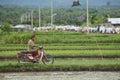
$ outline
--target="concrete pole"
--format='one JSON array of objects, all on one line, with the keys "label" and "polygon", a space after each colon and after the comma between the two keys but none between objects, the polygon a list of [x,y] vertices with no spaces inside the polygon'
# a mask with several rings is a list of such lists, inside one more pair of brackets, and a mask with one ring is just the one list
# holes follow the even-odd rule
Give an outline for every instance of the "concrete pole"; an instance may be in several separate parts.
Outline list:
[{"label": "concrete pole", "polygon": [[87,22],[88,32],[89,34],[89,13],[88,4],[88,0],[86,0],[86,4],[87,12]]},{"label": "concrete pole", "polygon": [[53,27],[53,0],[51,0],[51,27]]},{"label": "concrete pole", "polygon": [[39,27],[41,27],[41,10],[39,5]]},{"label": "concrete pole", "polygon": [[22,24],[23,22],[23,16],[22,14],[20,18],[21,22]]},{"label": "concrete pole", "polygon": [[31,12],[31,26],[33,30],[33,9]]}]

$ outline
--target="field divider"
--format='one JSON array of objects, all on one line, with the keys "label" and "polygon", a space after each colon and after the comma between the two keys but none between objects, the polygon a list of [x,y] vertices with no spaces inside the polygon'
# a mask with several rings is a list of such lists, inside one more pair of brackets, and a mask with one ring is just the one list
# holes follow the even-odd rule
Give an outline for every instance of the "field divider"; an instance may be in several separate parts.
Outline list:
[{"label": "field divider", "polygon": [[[98,59],[96,58],[101,59],[101,56],[55,56],[53,57],[57,59],[58,58],[64,59],[62,58],[70,58],[74,59],[79,58],[92,58],[90,59],[94,58]],[[16,59],[17,61],[17,55],[13,55],[15,56],[0,56],[0,60],[12,60]],[[104,59],[108,59],[106,58],[111,59],[120,58],[120,56],[116,56],[118,55],[114,56],[103,56]]]}]

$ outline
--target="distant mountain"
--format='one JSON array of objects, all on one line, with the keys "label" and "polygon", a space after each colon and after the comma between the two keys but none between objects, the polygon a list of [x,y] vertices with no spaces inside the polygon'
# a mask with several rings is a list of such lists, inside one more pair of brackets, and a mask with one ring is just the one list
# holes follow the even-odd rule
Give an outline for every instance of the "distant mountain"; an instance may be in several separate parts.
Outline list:
[{"label": "distant mountain", "polygon": [[[50,7],[51,3],[52,0],[0,0],[0,5],[12,5],[27,6],[39,6],[40,5],[42,7]],[[110,6],[120,6],[120,0],[88,0],[89,2],[89,6],[107,6],[105,5]],[[55,8],[56,7],[66,7],[67,6],[68,7],[72,5],[73,1],[78,1],[76,0],[53,0]],[[81,5],[81,6],[85,6],[86,4],[86,0],[79,0]]]}]

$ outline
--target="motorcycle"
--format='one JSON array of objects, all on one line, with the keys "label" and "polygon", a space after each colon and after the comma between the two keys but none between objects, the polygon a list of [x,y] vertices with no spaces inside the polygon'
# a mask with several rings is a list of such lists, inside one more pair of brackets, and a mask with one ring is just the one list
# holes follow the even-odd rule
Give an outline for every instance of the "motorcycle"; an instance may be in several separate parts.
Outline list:
[{"label": "motorcycle", "polygon": [[41,60],[43,64],[53,64],[54,62],[54,57],[50,55],[45,53],[44,50],[44,48],[43,47],[39,47],[39,50],[38,50],[40,54],[37,58],[39,61],[37,62],[34,61],[34,58],[31,52],[29,52],[26,50],[22,51],[18,53],[17,54],[18,63],[39,63]]}]

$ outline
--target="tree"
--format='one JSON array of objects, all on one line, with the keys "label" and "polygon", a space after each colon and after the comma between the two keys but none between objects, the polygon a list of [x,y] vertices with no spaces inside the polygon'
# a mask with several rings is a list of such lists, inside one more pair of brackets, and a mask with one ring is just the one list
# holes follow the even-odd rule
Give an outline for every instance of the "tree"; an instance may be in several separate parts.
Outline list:
[{"label": "tree", "polygon": [[11,31],[11,27],[10,24],[6,23],[5,23],[3,27],[2,25],[2,31],[5,32],[9,33]]}]

